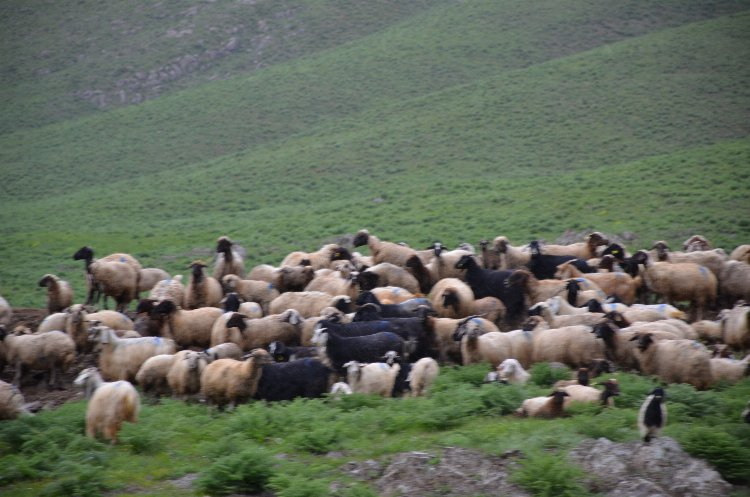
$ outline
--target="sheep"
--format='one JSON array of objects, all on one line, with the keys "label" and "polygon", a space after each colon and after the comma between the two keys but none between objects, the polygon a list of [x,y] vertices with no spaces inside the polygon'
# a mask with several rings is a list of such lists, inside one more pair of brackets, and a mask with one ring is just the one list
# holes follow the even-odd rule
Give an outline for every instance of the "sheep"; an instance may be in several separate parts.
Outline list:
[{"label": "sheep", "polygon": [[719,277],[719,292],[724,307],[730,307],[734,305],[737,300],[750,301],[750,264],[743,262],[731,260],[724,262]]},{"label": "sheep", "polygon": [[571,385],[563,387],[564,391],[570,395],[568,402],[596,403],[600,403],[606,407],[614,407],[614,397],[620,394],[619,386],[617,380],[613,378],[602,383],[605,389],[601,391],[590,386],[580,385]]},{"label": "sheep", "polygon": [[689,238],[683,242],[683,251],[687,252],[700,251],[707,251],[712,249],[711,243],[704,237],[700,235],[694,235]]},{"label": "sheep", "polygon": [[529,367],[531,363],[533,336],[532,332],[523,329],[506,332],[494,331],[483,333],[483,328],[487,328],[477,317],[472,317],[461,322],[456,329],[453,335],[453,339],[461,342],[461,350],[462,364],[466,365],[475,363],[486,362],[490,363],[492,367],[497,367],[504,359],[515,358],[525,367]]},{"label": "sheep", "polygon": [[262,372],[262,366],[271,360],[266,351],[257,348],[251,352],[246,360],[242,361],[226,358],[214,361],[206,366],[201,375],[201,393],[209,404],[215,405],[222,409],[229,405],[230,409],[234,409],[238,403],[245,402],[249,400],[255,395]]},{"label": "sheep", "polygon": [[191,397],[199,393],[201,388],[200,382],[202,373],[207,364],[201,352],[189,350],[183,350],[175,354],[174,360],[167,374],[166,378],[173,395],[183,400],[187,400]]},{"label": "sheep", "polygon": [[242,252],[233,248],[238,246],[226,236],[222,236],[217,239],[216,254],[212,276],[217,281],[221,281],[224,276],[228,274],[234,274],[242,278],[245,276],[245,267]]},{"label": "sheep", "polygon": [[280,266],[310,266],[315,270],[325,268],[329,268],[332,262],[338,260],[350,260],[352,256],[347,249],[337,244],[326,244],[317,251],[309,253],[301,251],[292,252],[283,259]]},{"label": "sheep", "polygon": [[502,383],[526,384],[529,379],[530,375],[523,367],[517,359],[513,358],[508,358],[501,362],[496,369],[498,380]]},{"label": "sheep", "polygon": [[347,371],[347,382],[351,387],[354,393],[374,394],[386,397],[391,396],[395,381],[401,367],[398,363],[391,365],[381,362],[377,362],[366,364],[360,364],[356,359],[342,364]]},{"label": "sheep", "polygon": [[569,299],[577,299],[576,294],[579,290],[582,284],[586,290],[591,290],[604,295],[598,287],[584,278],[579,278],[567,280],[545,279],[540,280],[526,270],[517,270],[508,278],[508,284],[510,287],[517,288],[528,296],[529,302],[542,302],[558,295],[562,295],[568,292]]},{"label": "sheep", "polygon": [[428,298],[416,298],[404,300],[396,304],[390,304],[382,303],[374,293],[370,291],[362,291],[355,301],[355,304],[360,307],[358,310],[362,309],[368,304],[372,304],[376,306],[378,314],[380,318],[389,317],[412,317],[421,308],[428,307],[426,308],[433,309]]},{"label": "sheep", "polygon": [[[266,347],[274,341],[281,341],[290,345],[300,345],[302,328],[304,322],[299,313],[293,309],[289,309],[280,314],[273,314],[259,319],[247,319],[241,314],[235,313],[226,320],[225,325],[226,332],[217,332],[216,328],[212,329],[211,344],[213,346],[230,341],[237,344],[242,350],[247,351],[257,348]],[[234,327],[239,332],[231,332]]]},{"label": "sheep", "polygon": [[557,255],[543,254],[538,241],[534,240],[529,245],[531,256],[526,268],[537,278],[541,280],[553,278],[558,266],[565,262],[569,261],[584,272],[593,272],[597,269],[591,267],[586,263],[586,259],[579,259],[573,256],[567,255]]},{"label": "sheep", "polygon": [[137,391],[132,384],[126,381],[104,382],[96,368],[87,368],[82,371],[74,381],[75,385],[83,389],[89,401],[86,412],[86,435],[94,439],[99,432],[106,438],[110,440],[113,445],[117,443],[117,437],[122,424],[126,421],[136,423],[140,409],[140,398]]},{"label": "sheep", "polygon": [[[411,307],[401,307],[401,304],[391,305],[380,305],[372,303],[366,303],[358,308],[351,316],[351,322],[373,321],[397,317],[417,317],[423,314],[435,315],[435,313],[429,305],[421,305],[415,308]],[[386,312],[384,308],[388,309]]]},{"label": "sheep", "polygon": [[46,274],[39,280],[38,286],[47,288],[47,313],[51,314],[62,311],[73,304],[73,291],[69,283],[52,274]]},{"label": "sheep", "polygon": [[608,296],[614,296],[620,299],[623,304],[630,305],[635,302],[636,292],[641,283],[641,277],[632,278],[629,274],[619,272],[597,273],[583,273],[569,261],[558,266],[554,277],[564,279],[585,277],[589,281],[594,283]]},{"label": "sheep", "polygon": [[750,375],[750,355],[747,355],[744,359],[740,360],[732,359],[728,358],[714,357],[710,359],[713,382],[726,381],[734,383],[739,381],[743,378]]},{"label": "sheep", "polygon": [[276,267],[269,264],[258,264],[251,269],[246,275],[246,279],[253,280],[263,281],[274,284],[276,286],[278,283],[278,278],[279,268]]},{"label": "sheep", "polygon": [[98,293],[104,294],[104,307],[107,308],[107,296],[113,297],[116,302],[116,310],[123,312],[127,310],[129,303],[137,297],[141,265],[135,258],[128,254],[119,253],[111,254],[98,260],[93,258],[94,252],[90,247],[86,246],[78,250],[73,256],[73,260],[84,260],[89,291],[86,304],[91,304],[98,300]]},{"label": "sheep", "polygon": [[428,297],[434,309],[439,317],[454,318],[463,318],[471,315],[474,308],[474,295],[469,285],[456,278],[445,278],[437,282],[433,287]]},{"label": "sheep", "polygon": [[275,362],[287,362],[307,357],[317,357],[318,353],[317,347],[311,346],[289,346],[280,341],[274,341],[269,344],[267,349],[269,353],[273,358]]},{"label": "sheep", "polygon": [[90,312],[83,304],[75,304],[67,309],[64,327],[62,329],[75,341],[77,352],[82,353],[91,352],[92,344],[89,340],[89,329],[94,322],[111,328],[117,330],[134,330],[135,327],[133,321],[126,315],[120,312],[108,310],[104,310],[96,312]]},{"label": "sheep", "polygon": [[647,253],[640,251],[632,256],[642,261],[645,267],[643,274],[644,282],[649,290],[664,297],[670,304],[677,300],[686,300],[691,302],[691,321],[702,320],[705,305],[715,303],[717,295],[717,278],[713,273],[703,266],[693,263],[650,262]]},{"label": "sheep", "polygon": [[332,385],[330,390],[329,397],[335,399],[340,399],[344,395],[351,395],[353,392],[350,386],[345,382],[337,382]]},{"label": "sheep", "polygon": [[278,297],[280,293],[273,284],[260,280],[241,279],[236,275],[231,274],[223,277],[221,281],[224,288],[229,292],[236,292],[243,300],[258,303],[261,307],[263,314],[268,314],[271,301]]},{"label": "sheep", "polygon": [[724,343],[740,351],[746,351],[750,350],[750,306],[744,302],[741,301],[736,303],[734,307],[724,312],[721,319],[722,335]]},{"label": "sheep", "polygon": [[[437,356],[440,363],[449,363],[461,364],[461,347],[460,342],[453,339],[454,333],[463,319],[439,318],[428,316],[425,321],[425,326],[433,337],[434,342],[437,349]],[[493,322],[480,318],[474,318],[473,316],[465,319],[477,319],[481,325],[480,334],[492,331],[499,332],[499,330]]]},{"label": "sheep", "polygon": [[465,255],[455,264],[458,269],[466,269],[465,278],[474,295],[474,299],[481,299],[488,296],[495,297],[502,301],[506,308],[506,322],[510,324],[520,319],[525,309],[523,288],[511,283],[512,271],[494,271],[481,268],[473,256]]},{"label": "sheep", "polygon": [[729,255],[729,260],[740,261],[745,263],[750,264],[750,244],[745,244],[737,246]]},{"label": "sheep", "polygon": [[219,359],[228,358],[240,360],[243,354],[242,349],[236,343],[230,342],[227,342],[218,344],[202,352],[204,360],[209,363]]},{"label": "sheep", "polygon": [[472,306],[471,315],[478,315],[502,327],[506,321],[507,309],[501,300],[495,297],[485,297],[480,299],[475,299]]},{"label": "sheep", "polygon": [[572,385],[579,385],[588,386],[590,381],[590,373],[588,367],[582,367],[577,369],[576,375],[576,379],[564,380],[559,380],[552,386],[555,388],[563,388]]},{"label": "sheep", "polygon": [[301,346],[312,346],[312,341],[317,323],[323,320],[332,320],[339,323],[347,323],[352,321],[349,315],[333,307],[327,307],[320,311],[320,316],[311,317],[304,320],[302,328],[301,341]]},{"label": "sheep", "polygon": [[315,271],[312,266],[307,265],[303,266],[282,266],[277,270],[276,283],[278,289],[280,293],[291,292],[298,292],[303,291],[306,286],[312,281],[315,275]]},{"label": "sheep", "polygon": [[158,268],[153,268],[149,267],[147,268],[142,268],[139,272],[138,292],[146,292],[152,290],[157,283],[161,281],[170,279],[170,275],[165,270]]},{"label": "sheep", "polygon": [[12,320],[13,314],[12,308],[6,299],[0,296],[0,325],[6,326],[10,325]]},{"label": "sheep", "polygon": [[161,354],[174,354],[177,346],[173,340],[159,337],[125,338],[119,338],[113,330],[105,326],[93,326],[89,329],[90,340],[100,343],[102,347],[99,358],[99,369],[106,380],[121,380],[134,381],[136,375],[143,364],[149,357]]},{"label": "sheep", "polygon": [[[611,309],[595,311],[590,311],[586,306],[582,307],[578,307],[570,304],[566,299],[559,295],[547,299],[546,302],[553,314],[559,316],[564,315],[583,314],[587,314],[591,312],[595,312],[602,313],[607,312]],[[601,306],[607,305],[596,300],[595,299],[594,301]],[[623,309],[628,307],[621,304],[619,304]]]},{"label": "sheep", "polygon": [[191,276],[185,291],[183,299],[183,304],[184,308],[189,310],[196,309],[203,307],[218,307],[223,297],[222,285],[217,280],[212,277],[206,276],[203,269],[208,266],[201,261],[193,261],[188,267],[191,269]]},{"label": "sheep", "polygon": [[570,395],[563,390],[556,390],[547,396],[530,398],[523,401],[521,407],[516,411],[516,415],[531,417],[552,418],[564,416],[564,406],[566,397]]},{"label": "sheep", "polygon": [[498,236],[493,241],[493,248],[501,256],[501,265],[498,269],[507,270],[525,268],[530,261],[531,255],[528,245],[518,247],[511,245],[507,237],[503,236]]},{"label": "sheep", "polygon": [[164,319],[161,331],[161,336],[172,339],[182,348],[194,347],[207,348],[211,343],[212,328],[215,322],[223,313],[221,309],[214,307],[204,307],[192,310],[179,309],[171,300],[165,300],[156,305],[153,310],[154,314]]},{"label": "sheep", "polygon": [[[464,279],[465,269],[456,268],[456,264],[460,258],[466,255],[474,255],[473,250],[466,250],[461,248],[448,251],[437,241],[433,249],[434,257],[430,260],[426,266],[431,276],[432,283],[447,278]],[[484,260],[481,265],[484,267]]]},{"label": "sheep", "polygon": [[596,339],[596,335],[592,335],[592,327],[583,325],[577,325],[539,331],[534,335],[533,344],[532,362],[560,362],[570,367],[583,367],[590,363],[595,358],[605,356],[604,344]]},{"label": "sheep", "polygon": [[595,336],[603,341],[605,349],[604,357],[621,367],[627,369],[638,369],[639,364],[635,356],[635,345],[632,341],[633,337],[637,337],[636,333],[632,331],[622,331],[612,321],[604,321],[594,326],[592,332]]},{"label": "sheep", "polygon": [[723,263],[728,260],[728,256],[722,249],[718,249],[703,251],[686,252],[680,253],[670,252],[668,247],[665,242],[656,242],[653,247],[656,251],[657,260],[661,262],[682,263],[693,263],[704,267],[711,271],[717,279],[719,278]]},{"label": "sheep", "polygon": [[150,357],[145,360],[138,370],[135,376],[135,382],[145,394],[151,395],[157,398],[161,396],[171,394],[171,389],[167,380],[167,374],[174,363],[176,358],[176,354],[160,354]]},{"label": "sheep", "polygon": [[697,342],[682,339],[674,340],[655,340],[651,333],[646,333],[634,336],[631,340],[637,341],[636,356],[643,374],[658,376],[663,381],[669,383],[688,383],[699,389],[707,389],[711,384],[712,380],[710,356],[706,348]]},{"label": "sheep", "polygon": [[672,319],[652,321],[653,322],[636,322],[628,324],[627,320],[623,319],[618,325],[623,326],[623,330],[639,332],[658,331],[671,334],[676,338],[694,340],[698,340],[699,336],[692,327],[692,326],[680,320]]},{"label": "sheep", "polygon": [[23,373],[27,370],[43,370],[49,373],[48,385],[52,388],[58,387],[58,372],[64,373],[73,363],[75,359],[75,344],[69,336],[63,332],[57,330],[43,333],[18,335],[7,333],[4,327],[0,327],[0,342],[4,344],[6,361],[16,369],[12,384],[20,388]]},{"label": "sheep", "polygon": [[393,286],[402,288],[414,294],[421,292],[419,283],[415,277],[405,269],[392,263],[382,262],[366,269],[358,274],[357,279],[362,290],[371,290],[378,287]]},{"label": "sheep", "polygon": [[8,420],[15,419],[20,416],[26,414],[30,414],[28,410],[24,405],[24,399],[22,394],[15,386],[0,380],[0,420]]},{"label": "sheep", "polygon": [[366,244],[370,250],[374,264],[379,264],[383,262],[388,262],[397,266],[405,268],[416,278],[423,293],[427,293],[431,284],[431,276],[415,250],[409,247],[392,242],[382,241],[375,236],[370,234],[365,228],[356,234],[352,242],[354,247],[362,246]]},{"label": "sheep", "polygon": [[597,257],[597,247],[610,244],[602,233],[595,231],[585,236],[584,242],[579,242],[568,245],[555,245],[549,244],[544,246],[543,253],[547,255],[564,256],[570,256],[582,260],[591,259]]},{"label": "sheep", "polygon": [[266,363],[262,365],[262,370],[254,397],[256,400],[275,401],[292,400],[299,397],[304,398],[315,398],[323,396],[331,386],[333,372],[317,358],[303,358],[288,362],[278,363]]},{"label": "sheep", "polygon": [[496,270],[501,269],[502,259],[500,252],[494,246],[490,249],[488,249],[489,241],[484,239],[479,242],[481,251],[482,263],[482,268],[487,269]]},{"label": "sheep", "polygon": [[271,301],[269,308],[269,314],[279,314],[289,309],[295,309],[305,319],[311,317],[318,316],[322,310],[327,307],[334,307],[345,312],[350,312],[351,303],[352,299],[347,295],[332,296],[324,292],[306,292],[289,292],[283,293],[278,297]]},{"label": "sheep", "polygon": [[667,420],[667,409],[664,400],[666,396],[663,388],[658,387],[650,392],[640,408],[637,422],[640,435],[645,443],[649,443],[651,439],[659,435]]},{"label": "sheep", "polygon": [[364,336],[347,337],[338,335],[324,327],[318,327],[311,342],[320,348],[319,354],[323,363],[340,373],[344,371],[343,364],[353,360],[369,363],[376,362],[385,355],[385,353],[392,350],[402,354],[404,349],[404,340],[393,332],[382,332]]},{"label": "sheep", "polygon": [[352,300],[356,298],[360,292],[359,287],[359,281],[358,277],[359,273],[355,272],[345,276],[339,271],[331,270],[331,273],[326,275],[319,274],[302,290],[307,292],[312,291],[318,291],[326,293],[331,296],[346,295]]},{"label": "sheep", "polygon": [[418,299],[417,294],[414,294],[400,287],[390,286],[380,287],[371,289],[370,292],[377,300],[383,304],[387,304],[392,305],[404,303],[410,300]]},{"label": "sheep", "polygon": [[175,277],[163,279],[156,283],[149,293],[149,298],[156,301],[167,300],[171,300],[177,305],[183,306],[185,291],[185,287],[182,281],[183,275],[175,275]]},{"label": "sheep", "polygon": [[683,321],[687,321],[687,315],[682,311],[670,304],[634,304],[629,307],[622,304],[601,302],[592,300],[587,303],[587,308],[589,312],[619,312],[627,321],[634,322],[646,322],[657,321],[667,319],[678,319]]},{"label": "sheep", "polygon": [[741,413],[741,419],[746,423],[750,423],[750,401],[748,401],[746,409]]},{"label": "sheep", "polygon": [[66,327],[66,323],[68,318],[68,312],[56,312],[58,313],[51,314],[45,317],[39,325],[36,330],[37,333],[41,333],[55,330],[59,330],[64,331]]},{"label": "sheep", "polygon": [[601,321],[604,316],[604,313],[589,313],[573,314],[557,316],[552,311],[551,307],[545,302],[539,302],[530,308],[528,312],[529,316],[538,315],[542,317],[547,321],[551,328],[557,328],[576,325],[585,325],[592,326]]}]

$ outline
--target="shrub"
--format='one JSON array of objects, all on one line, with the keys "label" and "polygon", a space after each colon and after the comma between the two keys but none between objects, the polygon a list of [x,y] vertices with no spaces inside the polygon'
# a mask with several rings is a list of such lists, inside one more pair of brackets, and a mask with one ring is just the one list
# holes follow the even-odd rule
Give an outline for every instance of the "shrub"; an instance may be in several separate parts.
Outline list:
[{"label": "shrub", "polygon": [[726,480],[736,484],[750,483],[750,468],[747,463],[750,459],[750,449],[729,434],[714,427],[695,427],[685,432],[679,439],[685,450],[693,456],[707,460]]},{"label": "shrub", "polygon": [[313,429],[300,431],[290,436],[290,442],[297,448],[315,454],[324,454],[338,448],[340,436],[335,425],[331,426],[321,426]]},{"label": "shrub", "polygon": [[70,463],[62,463],[55,472],[53,482],[44,487],[42,491],[42,496],[57,497],[67,497],[73,495],[80,497],[99,497],[103,491],[108,489],[100,468],[86,465]]},{"label": "shrub", "polygon": [[571,370],[566,367],[551,367],[548,362],[534,364],[529,370],[531,382],[539,386],[546,387],[552,386],[556,382],[560,380],[567,380],[571,378]]},{"label": "shrub", "polygon": [[273,459],[266,451],[254,446],[237,453],[220,458],[199,475],[196,481],[196,487],[201,491],[213,495],[225,495],[233,493],[253,493],[265,490],[273,473]]},{"label": "shrub", "polygon": [[520,468],[511,475],[511,480],[536,497],[577,497],[588,495],[587,490],[578,482],[583,476],[583,472],[580,468],[573,466],[565,461],[558,455],[540,452],[530,456],[520,461]]},{"label": "shrub", "polygon": [[329,494],[328,484],[323,481],[310,479],[300,475],[291,476],[287,475],[277,475],[272,478],[268,486],[273,489],[278,497],[322,497]]}]

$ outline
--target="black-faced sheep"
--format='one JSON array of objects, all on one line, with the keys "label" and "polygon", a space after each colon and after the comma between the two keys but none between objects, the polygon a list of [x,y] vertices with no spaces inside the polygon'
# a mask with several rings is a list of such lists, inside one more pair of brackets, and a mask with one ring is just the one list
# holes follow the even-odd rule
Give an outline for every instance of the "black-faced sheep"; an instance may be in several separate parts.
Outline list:
[{"label": "black-faced sheep", "polygon": [[344,371],[343,365],[348,362],[354,360],[367,363],[372,362],[377,362],[389,351],[395,351],[403,356],[404,346],[404,340],[393,332],[382,332],[369,335],[348,337],[339,335],[324,327],[318,327],[315,333],[312,342],[320,348],[319,354],[323,363],[340,373]]},{"label": "black-faced sheep", "polygon": [[326,244],[317,251],[311,252],[296,251],[289,254],[283,259],[280,265],[281,267],[288,266],[311,266],[313,270],[316,270],[330,267],[333,261],[342,260],[350,260],[352,256],[347,249],[337,244]]},{"label": "black-faced sheep", "polygon": [[221,410],[228,405],[233,409],[239,403],[248,401],[255,395],[262,372],[262,364],[268,364],[271,360],[267,352],[261,349],[256,349],[250,353],[247,359],[242,361],[227,358],[216,360],[205,367],[201,376],[201,392],[209,404],[217,405]]},{"label": "black-faced sheep", "polygon": [[375,362],[367,364],[362,364],[355,360],[342,364],[347,372],[347,382],[355,393],[373,394],[385,397],[390,397],[392,393],[396,379],[401,367],[398,363],[392,365],[382,362]]},{"label": "black-faced sheep", "polygon": [[217,239],[216,252],[216,257],[212,276],[217,281],[221,281],[224,276],[228,274],[234,274],[242,278],[245,276],[245,267],[243,257],[240,250],[235,250],[236,244],[226,236],[222,236]]},{"label": "black-faced sheep", "polygon": [[308,264],[303,266],[282,266],[277,270],[276,281],[277,288],[281,293],[290,292],[301,292],[313,279],[315,275],[315,270]]},{"label": "black-faced sheep", "polygon": [[47,287],[47,308],[48,314],[51,314],[62,311],[73,304],[73,291],[69,283],[52,274],[46,274],[39,280],[39,287]]},{"label": "black-faced sheep", "polygon": [[564,409],[565,399],[570,396],[563,390],[556,390],[547,396],[530,398],[523,401],[521,407],[516,411],[516,415],[531,417],[552,418],[564,416]]},{"label": "black-faced sheep", "polygon": [[96,368],[87,368],[82,371],[74,381],[75,385],[83,389],[89,401],[86,412],[86,435],[94,439],[99,432],[113,444],[117,444],[117,436],[123,422],[127,421],[133,423],[137,422],[140,406],[140,399],[137,391],[132,384],[126,381],[118,381],[105,383]]},{"label": "black-faced sheep", "polygon": [[367,291],[378,287],[393,286],[403,288],[408,291],[415,294],[421,291],[419,283],[415,277],[405,269],[401,267],[387,262],[383,262],[368,268],[358,274],[357,278],[360,287],[362,291]]},{"label": "black-faced sheep", "polygon": [[721,249],[702,251],[685,252],[681,253],[671,252],[664,242],[656,242],[653,248],[656,250],[656,259],[661,262],[682,263],[693,263],[704,267],[710,270],[716,278],[719,278],[723,263],[728,260],[727,254]]},{"label": "black-faced sheep", "polygon": [[317,358],[304,358],[293,361],[280,363],[264,363],[261,367],[261,372],[254,398],[258,400],[277,401],[292,400],[296,398],[314,398],[321,397],[327,392],[331,385],[333,372]]},{"label": "black-faced sheep", "polygon": [[161,331],[161,336],[172,339],[182,348],[195,347],[205,348],[211,346],[211,334],[214,323],[223,313],[221,309],[216,307],[204,307],[192,310],[185,310],[178,308],[171,300],[165,300],[156,305],[153,310],[154,315],[165,317]]},{"label": "black-faced sheep", "polygon": [[324,292],[287,292],[282,294],[271,302],[269,309],[270,314],[280,314],[289,309],[295,309],[305,319],[310,317],[319,316],[322,310],[327,307],[334,307],[346,313],[350,312],[351,308],[351,298],[345,295],[337,296],[332,296]]},{"label": "black-faced sheep", "polygon": [[289,309],[279,314],[274,314],[256,319],[247,319],[237,312],[227,319],[225,325],[227,330],[234,328],[239,330],[239,342],[235,341],[237,339],[236,335],[230,335],[229,340],[217,333],[212,335],[211,340],[212,346],[230,341],[240,346],[244,352],[259,348],[264,348],[276,340],[289,345],[300,345],[303,320],[298,312],[293,309]]},{"label": "black-faced sheep", "polygon": [[437,282],[433,287],[429,295],[429,298],[433,308],[439,317],[452,318],[463,318],[472,315],[474,310],[474,295],[469,285],[457,278],[445,278]]},{"label": "black-faced sheep", "polygon": [[538,241],[532,241],[529,245],[531,256],[529,261],[526,266],[531,273],[537,278],[541,280],[554,278],[558,266],[569,261],[582,271],[587,273],[596,271],[596,269],[591,267],[586,263],[586,259],[581,259],[568,255],[552,255],[542,253],[540,246]]},{"label": "black-faced sheep", "polygon": [[635,302],[637,289],[641,286],[641,277],[632,278],[629,274],[618,272],[594,273],[583,273],[570,262],[565,262],[558,267],[554,277],[564,279],[585,277],[588,280],[594,283],[608,296],[614,296],[620,299],[621,302],[627,305],[631,305]]},{"label": "black-faced sheep", "polygon": [[649,394],[641,406],[638,417],[638,426],[641,437],[645,443],[649,443],[651,439],[659,435],[667,420],[667,409],[664,403],[665,397],[665,391],[661,388],[654,388]]},{"label": "black-faced sheep", "polygon": [[25,414],[29,414],[29,412],[24,406],[24,398],[20,391],[15,386],[0,380],[0,420],[8,420],[15,419],[20,416]]},{"label": "black-faced sheep", "polygon": [[176,346],[174,340],[157,337],[127,338],[119,338],[112,329],[104,326],[92,326],[89,331],[91,340],[100,343],[102,347],[99,358],[99,369],[106,380],[121,380],[134,381],[136,375],[143,364],[149,357],[161,354],[175,354]]},{"label": "black-faced sheep", "polygon": [[616,379],[610,379],[601,384],[605,387],[601,391],[593,387],[582,385],[570,385],[562,388],[570,395],[569,402],[595,403],[600,403],[604,406],[610,407],[614,407],[614,397],[619,395],[620,391],[618,383]]},{"label": "black-faced sheep", "polygon": [[[438,241],[433,249],[434,257],[428,263],[426,267],[431,277],[432,283],[447,278],[454,278],[462,280],[464,279],[465,270],[455,267],[458,260],[465,255],[475,255],[473,251],[460,248],[448,251]],[[482,264],[484,268],[484,260]]]},{"label": "black-faced sheep", "polygon": [[24,372],[31,370],[42,370],[49,373],[49,387],[58,387],[58,372],[63,373],[72,365],[75,359],[75,342],[65,333],[57,330],[43,333],[18,335],[6,333],[4,327],[0,327],[0,342],[4,344],[6,361],[15,368],[13,384],[18,387],[21,383]]},{"label": "black-faced sheep", "polygon": [[597,257],[597,250],[599,246],[606,245],[610,243],[602,233],[595,231],[586,236],[583,242],[579,242],[567,245],[557,245],[547,244],[543,246],[542,253],[545,254],[559,256],[570,256],[578,259],[585,260],[591,259]]},{"label": "black-faced sheep", "polygon": [[264,314],[268,314],[271,301],[278,297],[280,293],[273,284],[265,281],[259,280],[240,279],[237,275],[230,274],[223,277],[221,283],[228,292],[236,292],[244,301],[255,302],[259,304]]},{"label": "black-faced sheep", "polygon": [[84,246],[72,256],[74,260],[84,260],[89,291],[86,304],[91,304],[97,302],[99,293],[104,294],[104,307],[107,308],[107,296],[113,297],[117,303],[116,310],[123,312],[127,310],[129,303],[137,297],[141,265],[135,258],[128,254],[120,253],[111,254],[101,259],[94,259],[94,252],[90,247]]},{"label": "black-faced sheep", "polygon": [[375,236],[370,234],[367,230],[360,230],[355,236],[352,242],[354,247],[367,245],[370,251],[374,264],[379,264],[383,262],[387,262],[407,269],[416,278],[423,293],[427,293],[431,285],[431,275],[415,250],[407,246],[401,245],[397,243],[382,241]]},{"label": "black-faced sheep", "polygon": [[207,265],[201,261],[194,261],[190,264],[191,274],[190,279],[184,293],[183,305],[187,310],[197,309],[203,307],[218,307],[223,297],[223,292],[221,283],[213,277],[206,276],[204,269]]},{"label": "black-faced sheep", "polygon": [[661,380],[668,383],[688,383],[699,389],[706,389],[711,385],[712,379],[710,355],[706,348],[699,343],[691,340],[655,340],[650,332],[630,338],[638,341],[636,356],[642,373],[656,376]]},{"label": "black-faced sheep", "polygon": [[[333,270],[320,270],[309,284],[302,290],[306,292],[316,291],[326,293],[332,297],[336,296],[345,295],[354,300],[360,292],[359,284],[358,273],[352,273],[347,276],[338,271]],[[321,274],[322,271],[328,272],[328,274]]]}]

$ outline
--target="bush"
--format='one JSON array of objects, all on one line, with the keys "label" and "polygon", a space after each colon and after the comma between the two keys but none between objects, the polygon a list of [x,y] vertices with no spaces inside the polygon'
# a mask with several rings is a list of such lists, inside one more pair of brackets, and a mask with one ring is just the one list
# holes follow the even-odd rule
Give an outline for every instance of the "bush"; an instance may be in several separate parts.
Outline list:
[{"label": "bush", "polygon": [[583,476],[583,471],[563,460],[561,456],[545,453],[537,453],[520,461],[520,468],[511,475],[511,480],[536,497],[580,497],[588,494],[587,490],[578,482]]},{"label": "bush", "polygon": [[273,489],[278,497],[321,497],[329,495],[329,488],[327,483],[319,480],[310,479],[299,475],[292,476],[284,475],[277,475],[271,479],[269,487]]},{"label": "bush", "polygon": [[750,459],[750,449],[729,434],[714,427],[695,427],[685,433],[679,440],[687,452],[695,457],[707,460],[727,481],[737,484],[745,484],[750,482],[750,467],[748,463]]},{"label": "bush", "polygon": [[479,392],[479,398],[483,405],[483,410],[485,414],[502,416],[514,413],[522,403],[525,398],[523,386],[515,385],[490,384],[482,386]]},{"label": "bush", "polygon": [[225,495],[233,493],[253,493],[265,490],[273,473],[273,458],[264,450],[258,447],[250,447],[241,452],[222,457],[215,462],[199,475],[196,481],[196,487],[201,491],[213,495]]},{"label": "bush", "polygon": [[551,387],[556,382],[560,380],[567,380],[571,378],[571,370],[566,367],[551,367],[548,362],[534,364],[529,371],[530,375],[530,381],[535,384],[542,387]]},{"label": "bush", "polygon": [[300,431],[290,436],[290,442],[297,448],[315,454],[324,454],[338,448],[340,436],[335,425],[331,426],[323,426],[305,431]]},{"label": "bush", "polygon": [[54,475],[54,481],[46,486],[42,492],[42,496],[57,497],[66,497],[70,496],[85,497],[99,497],[108,487],[105,482],[100,468],[93,466],[81,465],[70,463],[63,463],[58,468]]}]

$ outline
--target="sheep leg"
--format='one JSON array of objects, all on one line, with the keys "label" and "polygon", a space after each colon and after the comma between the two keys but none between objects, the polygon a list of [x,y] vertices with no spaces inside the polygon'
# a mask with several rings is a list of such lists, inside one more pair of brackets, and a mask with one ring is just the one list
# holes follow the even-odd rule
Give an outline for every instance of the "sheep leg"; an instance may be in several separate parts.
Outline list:
[{"label": "sheep leg", "polygon": [[14,385],[19,388],[20,388],[20,382],[22,377],[23,371],[23,365],[20,359],[16,361],[15,374],[13,381],[13,385]]},{"label": "sheep leg", "polygon": [[95,434],[95,429],[92,423],[87,423],[86,428],[86,436],[90,437],[91,438],[95,438],[96,432]]},{"label": "sheep leg", "polygon": [[48,385],[49,389],[54,389],[57,385],[57,381],[56,366],[52,365],[49,372],[49,380]]}]

